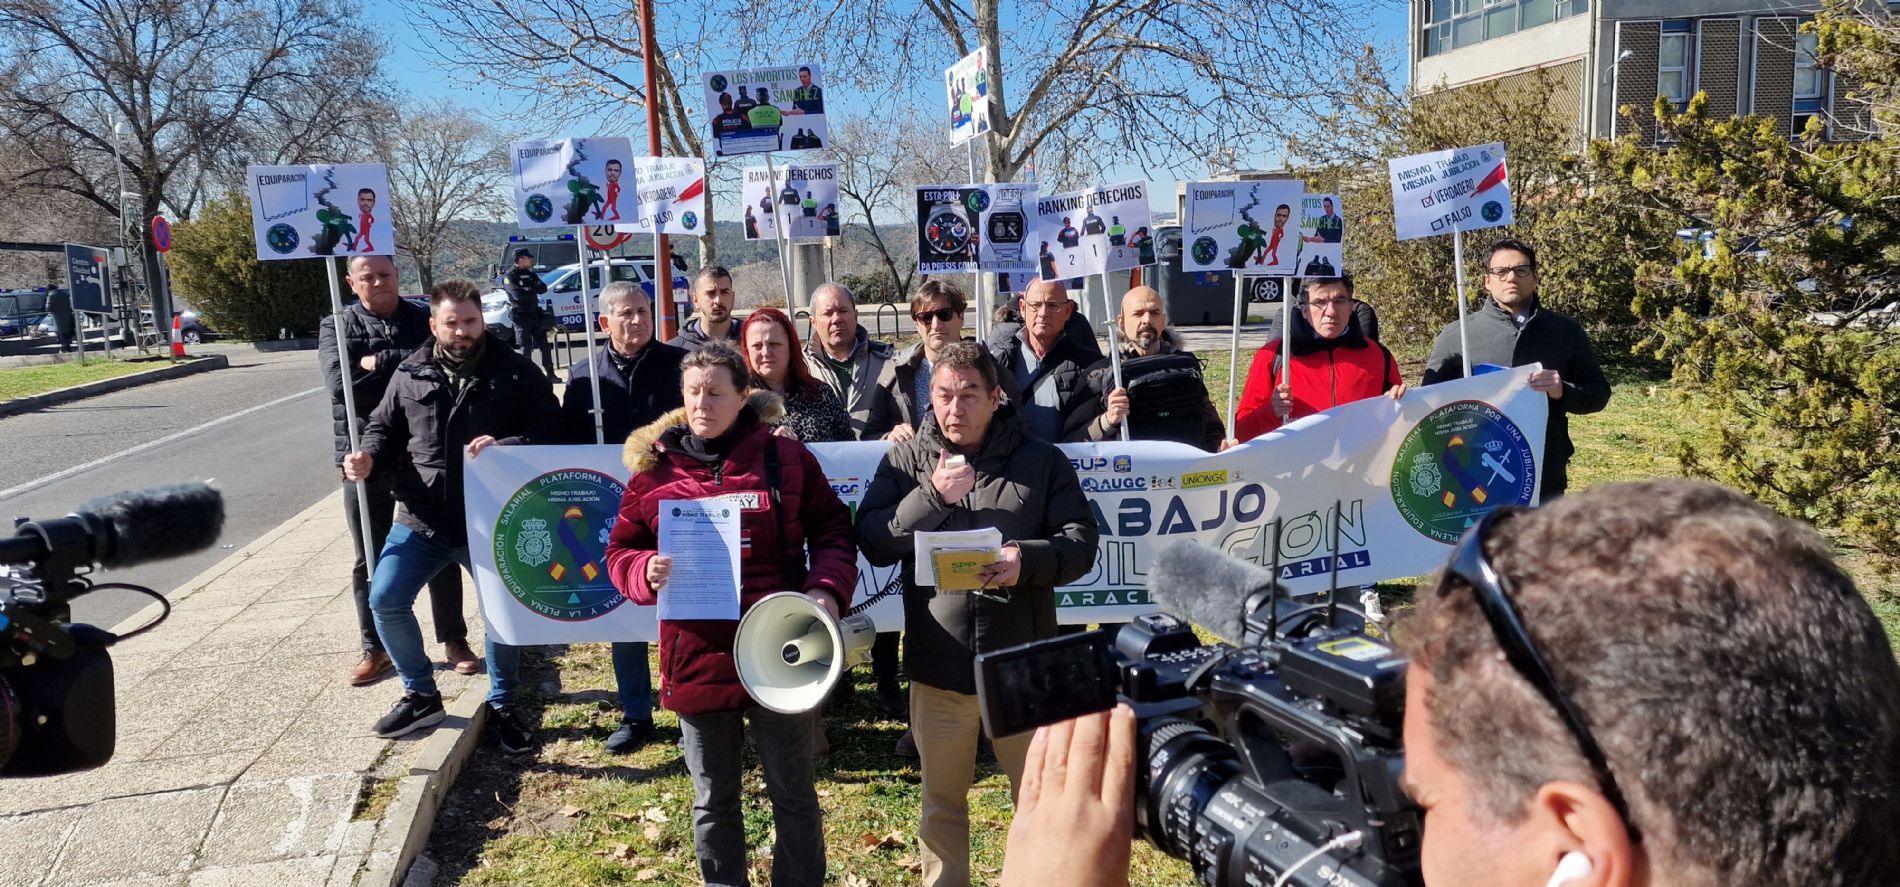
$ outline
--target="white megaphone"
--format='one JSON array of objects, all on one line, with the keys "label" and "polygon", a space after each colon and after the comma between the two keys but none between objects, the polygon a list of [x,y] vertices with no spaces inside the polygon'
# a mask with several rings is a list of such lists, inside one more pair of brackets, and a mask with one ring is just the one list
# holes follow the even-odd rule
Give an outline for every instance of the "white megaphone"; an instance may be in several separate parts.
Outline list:
[{"label": "white megaphone", "polygon": [[757,703],[777,713],[794,714],[810,711],[820,705],[850,668],[869,660],[876,630],[868,616],[858,615],[837,619],[811,598],[798,592],[780,592],[765,597],[749,609],[739,623],[734,644],[736,666],[743,686]]}]

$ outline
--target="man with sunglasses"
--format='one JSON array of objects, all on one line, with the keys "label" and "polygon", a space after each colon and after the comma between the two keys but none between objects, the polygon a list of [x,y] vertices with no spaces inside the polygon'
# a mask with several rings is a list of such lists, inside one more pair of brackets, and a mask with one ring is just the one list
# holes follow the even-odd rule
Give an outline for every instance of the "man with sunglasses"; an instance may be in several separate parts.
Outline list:
[{"label": "man with sunglasses", "polygon": [[[918,342],[898,352],[883,365],[877,384],[891,396],[873,401],[867,428],[885,429],[881,438],[899,444],[914,436],[931,414],[928,388],[931,371],[944,348],[963,340],[964,318],[968,305],[966,294],[957,285],[941,280],[932,280],[924,283],[911,298],[909,308],[919,336]],[[1005,391],[1009,391],[1013,381],[1004,372],[1001,383]]]},{"label": "man with sunglasses", "polygon": [[[1575,450],[1568,433],[1568,415],[1595,413],[1605,408],[1612,393],[1584,329],[1574,319],[1541,306],[1538,297],[1540,279],[1535,249],[1520,240],[1508,238],[1497,241],[1485,252],[1485,290],[1491,298],[1463,320],[1474,373],[1482,364],[1506,368],[1538,363],[1542,368],[1531,376],[1530,387],[1550,397],[1541,488],[1542,502],[1561,496],[1567,487],[1567,462]],[[1440,332],[1425,370],[1422,384],[1429,385],[1462,377],[1465,356],[1461,350],[1459,324],[1453,321]]]},{"label": "man with sunglasses", "polygon": [[[1395,638],[1408,659],[1403,783],[1425,813],[1421,860],[1426,887],[1649,887],[1653,885],[1723,885],[1727,887],[1881,887],[1900,881],[1900,844],[1890,832],[1900,815],[1900,670],[1881,625],[1820,534],[1729,489],[1699,481],[1667,479],[1602,485],[1540,508],[1495,510],[1466,532],[1441,574],[1421,588],[1416,609],[1396,627]],[[1045,757],[1067,761],[1067,780],[1025,775],[1002,884],[1125,883],[1128,856],[1112,852],[1130,838],[1134,718],[1122,711],[1044,728],[1030,746],[1027,774]]]}]

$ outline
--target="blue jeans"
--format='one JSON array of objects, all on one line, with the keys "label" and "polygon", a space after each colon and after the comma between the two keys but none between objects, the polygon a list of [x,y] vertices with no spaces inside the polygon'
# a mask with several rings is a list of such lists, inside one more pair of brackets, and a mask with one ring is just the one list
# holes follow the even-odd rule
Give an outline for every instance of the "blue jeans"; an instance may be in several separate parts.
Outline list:
[{"label": "blue jeans", "polygon": [[[433,695],[439,692],[433,676],[433,662],[424,649],[419,623],[412,608],[421,590],[442,569],[454,566],[469,567],[467,546],[446,546],[398,522],[391,530],[376,564],[369,594],[369,604],[378,634],[407,691]],[[506,705],[518,683],[519,647],[494,642],[492,629],[485,632],[485,657],[491,685],[487,701]]]},{"label": "blue jeans", "polygon": [[648,644],[644,642],[616,642],[611,645],[611,659],[624,719],[632,720],[651,720],[653,710],[650,667],[648,657]]}]

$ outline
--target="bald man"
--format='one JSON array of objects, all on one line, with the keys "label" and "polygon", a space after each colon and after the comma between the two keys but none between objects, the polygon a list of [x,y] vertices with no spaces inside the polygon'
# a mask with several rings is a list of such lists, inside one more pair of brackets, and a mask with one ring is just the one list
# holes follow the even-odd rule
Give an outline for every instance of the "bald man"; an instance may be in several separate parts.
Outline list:
[{"label": "bald man", "polygon": [[1224,424],[1208,393],[1197,356],[1183,347],[1179,334],[1169,326],[1161,295],[1151,287],[1138,286],[1125,293],[1116,319],[1122,363],[1122,387],[1115,386],[1112,361],[1106,357],[1089,367],[1086,374],[1090,398],[1069,417],[1066,441],[1087,442],[1118,439],[1122,422],[1130,422],[1130,439],[1175,441],[1214,451],[1226,434]]},{"label": "bald man", "polygon": [[1100,359],[1099,351],[1090,352],[1064,331],[1079,308],[1062,282],[1037,280],[1023,292],[1021,303],[1024,326],[1008,339],[994,339],[988,344],[995,360],[1016,383],[1006,392],[1019,413],[1027,420],[1033,437],[1053,443],[1064,441],[1070,419],[1092,399],[1085,381],[1085,370]]}]

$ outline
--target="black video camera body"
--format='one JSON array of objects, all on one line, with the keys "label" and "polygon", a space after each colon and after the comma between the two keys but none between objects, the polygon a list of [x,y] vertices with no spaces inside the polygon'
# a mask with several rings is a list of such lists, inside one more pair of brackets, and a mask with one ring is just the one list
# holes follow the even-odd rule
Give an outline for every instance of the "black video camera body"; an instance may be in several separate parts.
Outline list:
[{"label": "black video camera body", "polygon": [[1113,707],[1118,697],[1133,706],[1138,719],[1136,829],[1159,849],[1191,863],[1202,885],[1301,885],[1305,887],[1420,885],[1421,810],[1400,789],[1405,662],[1385,641],[1381,629],[1350,610],[1283,597],[1276,588],[1248,602],[1251,613],[1265,611],[1268,622],[1246,621],[1264,640],[1243,647],[1203,643],[1188,624],[1168,614],[1143,615],[1121,628],[1112,645],[1102,630],[1052,639],[978,656],[978,693],[986,730],[994,737]]}]

